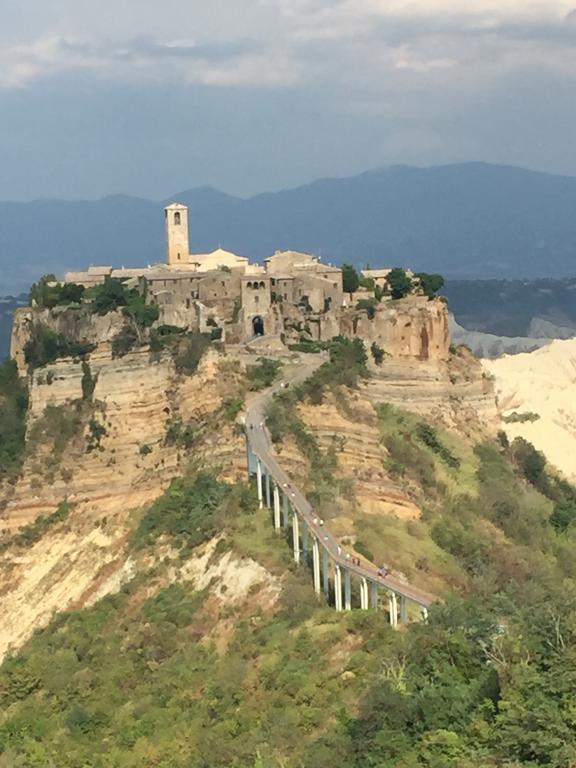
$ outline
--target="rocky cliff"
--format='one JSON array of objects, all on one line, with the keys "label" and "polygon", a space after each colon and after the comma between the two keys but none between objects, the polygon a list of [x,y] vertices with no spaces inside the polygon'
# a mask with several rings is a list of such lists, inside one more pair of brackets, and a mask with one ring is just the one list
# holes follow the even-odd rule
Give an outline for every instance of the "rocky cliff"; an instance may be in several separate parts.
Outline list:
[{"label": "rocky cliff", "polygon": [[448,324],[449,320],[447,306],[441,299],[429,300],[425,297],[411,296],[401,300],[388,300],[375,305],[370,311],[351,309],[344,312],[341,322],[342,333],[348,337],[359,336],[364,339],[369,348],[373,342],[383,349],[385,353],[395,360],[409,360],[428,361],[436,363],[448,360],[450,355],[450,336]]},{"label": "rocky cliff", "polygon": [[[4,575],[0,611],[4,617],[0,631],[0,655],[11,643],[19,645],[35,627],[44,625],[57,610],[86,605],[131,579],[135,566],[126,553],[126,542],[136,511],[156,499],[189,462],[219,467],[223,478],[235,481],[246,473],[242,431],[226,411],[225,401],[244,397],[243,364],[268,351],[257,346],[254,354],[207,352],[193,375],[179,373],[169,352],[152,353],[144,346],[114,359],[110,343],[125,321],[118,312],[96,317],[81,309],[70,311],[18,310],[12,340],[12,352],[30,385],[26,453],[21,477],[2,489],[1,522],[5,543],[16,529],[54,511],[64,499],[72,506],[69,518],[30,547],[7,546],[0,560]],[[387,352],[381,366],[369,358],[373,376],[354,396],[346,413],[333,401],[316,408],[303,408],[302,416],[324,446],[338,443],[341,472],[354,479],[355,505],[365,514],[403,520],[417,520],[420,512],[416,499],[384,470],[385,454],[374,408],[380,402],[395,402],[435,420],[471,432],[490,428],[493,406],[491,381],[482,375],[478,362],[464,352],[450,354],[446,308],[442,302],[411,299],[379,307],[371,320],[365,312],[353,311],[344,317],[344,332],[362,334],[369,349],[373,341]],[[22,353],[33,322],[41,322],[75,342],[96,344],[96,349],[83,360],[60,359],[28,374]],[[307,471],[300,453],[288,443],[283,449],[298,474]],[[342,535],[350,534],[353,505],[343,509],[336,525]]]},{"label": "rocky cliff", "polygon": [[133,565],[125,552],[125,541],[133,522],[133,512],[152,502],[191,461],[222,466],[224,476],[233,480],[243,473],[244,445],[233,422],[223,414],[222,406],[227,397],[239,395],[240,363],[215,352],[207,353],[193,376],[180,375],[168,353],[155,360],[146,347],[114,360],[108,343],[103,343],[86,359],[94,389],[86,400],[86,366],[71,359],[61,359],[34,372],[29,381],[30,403],[27,430],[27,451],[22,472],[14,484],[3,487],[0,523],[5,544],[16,529],[54,511],[66,499],[72,510],[67,521],[31,547],[9,546],[0,557],[3,581],[0,597],[0,656],[10,644],[19,645],[35,627],[44,625],[56,611],[84,604],[117,588],[133,573]]}]

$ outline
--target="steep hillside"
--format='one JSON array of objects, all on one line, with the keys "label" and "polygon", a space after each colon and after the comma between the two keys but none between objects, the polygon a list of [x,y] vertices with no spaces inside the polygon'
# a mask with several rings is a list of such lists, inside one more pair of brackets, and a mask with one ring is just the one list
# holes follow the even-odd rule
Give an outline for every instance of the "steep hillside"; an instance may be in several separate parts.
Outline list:
[{"label": "steep hillside", "polygon": [[[573,213],[576,206],[576,179],[478,163],[427,168],[393,167],[350,178],[321,180],[296,189],[260,195],[244,201],[204,187],[172,196],[190,206],[192,252],[211,250],[219,245],[260,260],[277,249],[287,248],[319,253],[327,260],[377,266],[405,264],[419,270],[441,272],[450,277],[487,278],[572,277],[576,255],[576,230]],[[161,223],[163,203],[113,195],[95,202],[44,201],[0,204],[0,283],[6,291],[24,290],[45,271],[46,263],[57,273],[92,263],[134,266],[163,260],[164,248]]]},{"label": "steep hillside", "polygon": [[[491,768],[546,765],[567,768],[576,760],[576,732],[572,719],[576,631],[576,572],[572,555],[576,533],[576,492],[553,477],[529,445],[494,440],[489,425],[456,388],[483,381],[476,362],[463,353],[448,363],[444,399],[436,386],[434,416],[424,417],[423,378],[414,390],[415,413],[380,401],[373,389],[362,343],[342,341],[332,347],[330,358],[303,384],[283,390],[269,408],[267,422],[281,460],[346,548],[428,585],[448,601],[433,608],[427,624],[415,623],[394,633],[381,610],[337,613],[314,594],[308,567],[295,567],[285,537],[274,533],[268,512],[257,508],[255,489],[234,473],[237,400],[213,423],[213,408],[200,405],[196,430],[185,419],[176,434],[194,436],[173,472],[180,476],[152,503],[131,512],[129,497],[121,498],[112,516],[68,503],[3,541],[2,622],[11,599],[15,645],[24,611],[60,583],[60,613],[0,666],[0,752],[5,763],[13,766],[208,768],[320,768],[342,764],[358,768]],[[108,391],[103,359],[94,394],[101,388],[113,426],[124,412],[124,427],[101,436],[102,458],[123,447],[122,465],[111,466],[109,480],[130,458],[125,446],[139,443],[145,419],[154,435],[160,401],[138,420],[140,395],[129,404],[117,384],[135,377],[133,357]],[[201,402],[209,402],[222,381],[255,390],[267,386],[279,366],[268,363],[224,375],[223,360],[211,352],[172,394],[173,402],[194,387]],[[84,571],[94,567],[81,540],[106,554],[100,567],[82,584]],[[151,460],[170,455],[170,446],[151,442]],[[30,397],[33,404],[44,386],[35,381]],[[378,375],[386,383],[387,360]],[[389,361],[391,380],[398,362]],[[62,367],[62,379],[75,377]],[[30,584],[40,568],[44,576]]]}]

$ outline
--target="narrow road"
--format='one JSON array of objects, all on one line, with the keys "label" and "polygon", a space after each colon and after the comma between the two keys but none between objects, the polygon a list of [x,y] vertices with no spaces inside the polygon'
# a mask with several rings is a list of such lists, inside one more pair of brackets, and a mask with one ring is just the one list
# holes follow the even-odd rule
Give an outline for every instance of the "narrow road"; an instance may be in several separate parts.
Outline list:
[{"label": "narrow road", "polygon": [[[276,483],[288,497],[291,504],[306,523],[311,532],[328,552],[332,561],[351,573],[387,588],[422,607],[427,608],[439,599],[435,596],[390,575],[383,577],[378,574],[378,569],[374,564],[354,565],[346,556],[346,552],[325,525],[321,526],[316,522],[318,515],[281,466],[273,451],[268,432],[265,426],[265,408],[275,394],[283,390],[279,383],[256,397],[248,406],[246,418],[246,433],[249,444],[253,452],[267,468]],[[283,376],[283,380],[293,386],[304,381],[328,359],[323,355],[309,355],[310,359],[302,363],[292,372],[288,370]]]}]

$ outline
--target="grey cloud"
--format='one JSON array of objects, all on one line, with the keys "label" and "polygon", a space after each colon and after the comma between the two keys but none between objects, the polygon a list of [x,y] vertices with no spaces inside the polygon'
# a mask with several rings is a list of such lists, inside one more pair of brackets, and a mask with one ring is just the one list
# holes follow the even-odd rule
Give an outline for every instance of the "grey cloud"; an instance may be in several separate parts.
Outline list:
[{"label": "grey cloud", "polygon": [[247,53],[253,53],[260,48],[259,44],[253,40],[199,44],[169,44],[159,43],[147,38],[136,38],[125,41],[104,43],[98,44],[63,40],[59,42],[59,47],[64,54],[72,54],[91,59],[100,59],[104,58],[127,62],[144,59],[155,60],[199,60],[216,62],[225,61]]}]

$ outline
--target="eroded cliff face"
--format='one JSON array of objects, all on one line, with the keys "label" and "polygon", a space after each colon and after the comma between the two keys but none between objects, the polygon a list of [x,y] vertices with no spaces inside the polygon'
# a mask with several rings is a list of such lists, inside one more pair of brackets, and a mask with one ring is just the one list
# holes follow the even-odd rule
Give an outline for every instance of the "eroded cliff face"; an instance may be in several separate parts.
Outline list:
[{"label": "eroded cliff face", "polygon": [[78,343],[99,344],[110,342],[125,325],[127,321],[120,312],[110,312],[105,315],[94,314],[88,305],[83,305],[76,307],[56,307],[52,309],[43,309],[23,308],[16,310],[14,315],[10,353],[11,357],[16,360],[20,374],[26,376],[27,370],[24,355],[25,346],[30,337],[32,327],[34,323],[41,323],[54,332],[63,334],[69,341]]},{"label": "eroded cliff face", "polygon": [[[245,446],[241,429],[223,412],[226,399],[243,394],[242,353],[224,355],[211,351],[204,356],[196,372],[189,377],[178,372],[168,351],[154,356],[146,346],[114,359],[110,342],[126,321],[118,312],[101,317],[82,312],[21,310],[16,315],[12,348],[22,373],[26,374],[23,351],[32,321],[39,320],[71,340],[97,344],[85,362],[64,358],[33,372],[29,378],[28,446],[21,477],[1,490],[0,525],[4,536],[54,510],[65,498],[71,505],[71,515],[31,547],[10,547],[1,554],[2,587],[0,591],[0,656],[11,645],[20,646],[36,627],[44,626],[57,611],[88,605],[131,579],[138,568],[126,546],[136,511],[156,499],[189,462],[220,467],[222,478],[232,481],[245,478]],[[349,535],[355,503],[365,513],[415,521],[421,513],[413,497],[388,475],[374,405],[380,402],[393,402],[471,434],[489,427],[495,408],[491,381],[483,376],[478,362],[463,351],[450,355],[445,308],[441,302],[408,300],[379,308],[373,321],[357,311],[346,315],[350,334],[363,335],[368,351],[373,340],[388,353],[380,367],[370,358],[373,376],[351,399],[347,412],[331,399],[318,407],[302,406],[301,416],[325,448],[338,440],[338,461],[343,473],[354,479],[355,500],[334,521],[336,533]],[[290,440],[282,449],[297,478],[307,472],[304,460]],[[189,427],[189,448],[176,438],[179,429]],[[267,350],[258,348],[250,362]]]},{"label": "eroded cliff face", "polygon": [[449,320],[447,306],[441,299],[429,300],[425,297],[411,296],[401,300],[388,300],[375,306],[372,319],[367,312],[350,309],[344,312],[341,321],[342,333],[348,337],[359,336],[364,339],[369,348],[373,342],[383,349],[387,355],[396,360],[409,360],[426,361],[435,363],[447,361],[450,356],[450,337],[448,324]]},{"label": "eroded cliff face", "polygon": [[[217,416],[224,400],[238,391],[239,371],[232,362],[214,352],[206,355],[193,376],[179,375],[169,354],[165,353],[156,360],[145,347],[114,360],[109,344],[101,344],[87,359],[88,373],[93,383],[93,391],[88,402],[82,386],[86,371],[79,360],[63,359],[35,371],[30,378],[30,401],[27,430],[28,451],[21,476],[13,488],[7,489],[8,501],[2,513],[2,526],[9,530],[30,522],[38,515],[51,511],[65,498],[77,505],[93,507],[103,514],[122,508],[136,508],[156,497],[191,455],[168,435],[170,425],[188,425],[202,434],[208,419],[213,416],[219,424],[219,436],[226,435],[224,440],[214,439],[212,447],[215,454],[231,458],[241,449],[242,442],[229,423]],[[202,443],[204,449],[211,444],[210,435]]]},{"label": "eroded cliff face", "polygon": [[366,395],[375,404],[387,402],[417,413],[433,421],[439,422],[469,437],[477,437],[486,432],[493,434],[497,431],[499,422],[493,380],[484,370],[480,362],[464,347],[460,347],[445,360],[434,362],[421,362],[386,358],[381,366],[372,366],[372,376],[366,384]]},{"label": "eroded cliff face", "polygon": [[[234,481],[245,474],[245,443],[236,425],[221,411],[226,398],[238,395],[242,375],[239,363],[216,352],[207,352],[191,377],[178,373],[168,352],[155,359],[145,347],[114,360],[109,344],[103,343],[87,359],[94,392],[86,398],[86,366],[71,359],[62,359],[34,372],[29,381],[30,403],[27,428],[27,451],[21,475],[14,484],[1,488],[0,543],[7,542],[16,529],[54,511],[64,499],[71,505],[70,515],[31,547],[10,546],[0,553],[2,584],[0,591],[0,655],[25,641],[34,629],[45,625],[57,611],[86,605],[119,587],[134,576],[135,566],[127,551],[127,538],[134,525],[134,512],[155,500],[191,461],[222,467],[222,478]],[[177,439],[169,440],[169,433],[188,427],[192,444],[188,449]]]}]

